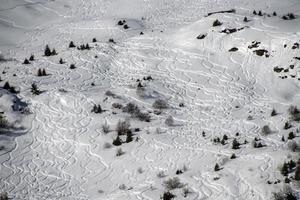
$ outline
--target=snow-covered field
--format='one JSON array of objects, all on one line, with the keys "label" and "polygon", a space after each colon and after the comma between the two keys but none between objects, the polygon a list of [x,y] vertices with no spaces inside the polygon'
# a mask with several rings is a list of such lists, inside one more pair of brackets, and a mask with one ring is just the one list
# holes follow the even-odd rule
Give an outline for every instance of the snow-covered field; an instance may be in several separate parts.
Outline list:
[{"label": "snow-covered field", "polygon": [[[281,175],[283,162],[298,161],[300,146],[300,127],[297,121],[298,110],[289,113],[290,106],[300,106],[300,28],[300,1],[293,0],[129,0],[0,0],[0,87],[0,150],[0,192],[7,193],[9,198],[34,200],[47,199],[82,200],[145,199],[150,200],[159,199],[168,191],[175,195],[175,199],[244,200],[273,200],[273,194],[289,186],[300,199],[299,181],[296,174],[300,172],[300,162],[290,168],[286,176]],[[118,146],[111,144],[117,137],[117,123],[125,120],[131,124],[132,141],[128,141],[129,131],[119,137],[124,142]],[[129,102],[137,105],[141,111],[130,114],[125,112]],[[47,43],[58,55],[44,56],[44,49]],[[158,100],[167,103],[166,108],[158,109],[153,107],[153,103]],[[169,189],[167,181],[177,177],[181,183]],[[20,93],[15,94],[4,88],[6,81]],[[93,105],[100,105],[104,112],[98,113],[92,112]],[[32,83],[42,92],[38,95],[32,93]],[[79,45],[89,43],[90,49],[78,50]],[[37,76],[39,69],[45,69],[47,76]],[[35,59],[28,64],[22,63],[28,58],[33,54]],[[1,127],[1,117],[6,118],[8,126]],[[288,13],[294,13],[295,19],[289,20]],[[239,148],[233,149],[233,141],[237,141]],[[217,26],[212,26],[217,18],[221,23]],[[69,49],[71,40],[77,47]],[[217,11],[229,12],[208,14]],[[108,128],[108,134],[102,127]],[[217,163],[220,169],[215,168]]]}]

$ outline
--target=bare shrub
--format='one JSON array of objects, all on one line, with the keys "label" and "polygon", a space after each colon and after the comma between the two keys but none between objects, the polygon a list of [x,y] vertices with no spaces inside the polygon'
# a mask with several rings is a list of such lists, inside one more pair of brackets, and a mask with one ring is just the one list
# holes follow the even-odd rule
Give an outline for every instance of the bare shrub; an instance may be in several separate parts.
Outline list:
[{"label": "bare shrub", "polygon": [[292,140],[287,143],[287,147],[292,151],[294,152],[300,148],[296,141]]},{"label": "bare shrub", "polygon": [[261,132],[262,130],[262,134],[267,135],[271,134],[272,132],[269,126],[268,125],[264,125],[266,126],[263,126]]},{"label": "bare shrub", "polygon": [[126,120],[127,121],[123,121],[119,120],[117,126],[116,131],[117,129],[118,135],[124,135],[131,131],[130,128],[130,122]]},{"label": "bare shrub", "polygon": [[159,171],[157,175],[158,178],[163,178],[167,176],[164,171]]},{"label": "bare shrub", "polygon": [[4,193],[0,193],[0,200],[8,200],[11,198],[8,197],[8,193],[6,192],[2,192]]},{"label": "bare shrub", "polygon": [[103,147],[105,149],[110,149],[112,146],[113,145],[109,143],[105,143]]},{"label": "bare shrub", "polygon": [[297,200],[297,196],[295,192],[288,186],[286,186],[282,191],[273,193],[273,199],[276,200]]},{"label": "bare shrub", "polygon": [[164,181],[163,185],[165,186],[167,190],[173,190],[179,188],[181,188],[185,185],[181,183],[178,177],[173,177],[175,178],[169,178],[168,180]]},{"label": "bare shrub", "polygon": [[115,94],[109,90],[105,92],[105,95],[108,96],[115,98],[116,98],[116,94]]},{"label": "bare shrub", "polygon": [[116,156],[121,156],[126,153],[120,148],[119,147],[116,151]]},{"label": "bare shrub", "polygon": [[126,190],[127,188],[125,184],[121,184],[120,186],[119,184],[119,189],[122,190]]},{"label": "bare shrub", "polygon": [[174,120],[172,116],[170,116],[165,120],[165,124],[169,126],[173,126],[174,124]]},{"label": "bare shrub", "polygon": [[113,102],[112,107],[118,109],[122,109],[123,107],[123,105],[119,103],[114,103]]},{"label": "bare shrub", "polygon": [[130,114],[133,115],[140,112],[140,110],[138,106],[131,102],[129,103],[124,107],[123,107],[122,111]]},{"label": "bare shrub", "polygon": [[168,108],[168,104],[165,100],[161,99],[157,99],[153,104],[153,106],[152,104],[153,108],[158,109],[167,109]]},{"label": "bare shrub", "polygon": [[2,114],[0,114],[0,128],[8,128],[9,127],[9,123],[5,116]]},{"label": "bare shrub", "polygon": [[102,126],[102,130],[105,134],[109,133],[110,129],[109,124],[108,126],[107,120]]},{"label": "bare shrub", "polygon": [[140,167],[137,169],[137,171],[140,175],[141,174],[145,171]]},{"label": "bare shrub", "polygon": [[300,111],[297,107],[292,105],[293,106],[290,106],[288,110],[291,120],[296,121],[300,121]]}]

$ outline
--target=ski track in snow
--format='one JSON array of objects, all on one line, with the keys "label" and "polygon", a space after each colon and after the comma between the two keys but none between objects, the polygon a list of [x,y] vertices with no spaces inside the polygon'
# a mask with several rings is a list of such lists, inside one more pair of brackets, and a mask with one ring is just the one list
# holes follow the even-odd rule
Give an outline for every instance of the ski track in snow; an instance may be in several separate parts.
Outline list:
[{"label": "ski track in snow", "polygon": [[[269,198],[263,192],[262,186],[273,176],[276,165],[271,155],[243,147],[235,152],[243,164],[243,169],[237,160],[227,161],[220,173],[213,172],[214,164],[231,155],[232,151],[229,144],[224,147],[215,146],[210,141],[215,136],[226,134],[233,139],[235,132],[241,132],[239,138],[252,141],[254,137],[259,135],[260,127],[256,123],[246,120],[249,113],[264,120],[263,111],[270,110],[267,86],[261,84],[263,79],[251,68],[256,58],[252,52],[225,55],[222,62],[214,58],[218,52],[228,52],[228,47],[224,41],[224,37],[231,37],[244,43],[244,39],[233,35],[226,35],[215,38],[208,36],[210,51],[198,51],[174,43],[173,38],[163,33],[151,34],[151,30],[158,31],[167,29],[172,30],[199,20],[210,10],[216,10],[221,7],[230,8],[238,1],[204,1],[186,0],[184,4],[180,0],[155,2],[148,0],[143,1],[146,24],[145,30],[150,33],[140,37],[131,32],[112,27],[106,30],[108,34],[119,38],[116,45],[98,42],[91,51],[80,51],[66,48],[74,30],[94,30],[101,29],[99,18],[107,16],[106,10],[110,7],[110,1],[86,1],[82,0],[77,8],[68,13],[58,15],[71,17],[75,13],[83,20],[95,22],[95,27],[87,27],[75,22],[56,24],[50,31],[57,30],[52,44],[59,52],[58,56],[47,58],[37,54],[38,61],[30,65],[20,65],[17,73],[20,81],[18,85],[24,93],[19,94],[26,99],[30,96],[29,85],[34,81],[46,92],[32,99],[32,109],[34,116],[31,127],[26,135],[16,138],[16,148],[2,156],[0,183],[0,188],[13,195],[17,199],[156,199],[164,190],[156,191],[163,181],[155,177],[159,170],[164,169],[170,177],[174,176],[176,170],[186,164],[190,169],[179,178],[195,191],[190,199],[239,199],[264,200]],[[102,98],[95,99],[106,91],[122,88],[123,94],[127,99],[136,101],[148,109],[152,104],[135,96],[135,88],[131,87],[134,79],[150,75],[155,79],[149,87],[159,94],[165,94],[174,108],[182,101],[187,106],[181,109],[168,109],[165,114],[174,116],[179,126],[170,127],[165,133],[150,137],[155,134],[150,123],[146,123],[145,129],[150,131],[149,135],[144,131],[139,135],[140,141],[124,147],[126,154],[117,159],[114,154],[114,149],[104,150],[102,136],[112,141],[112,136],[103,136],[101,129],[103,119],[112,117],[110,113],[105,113],[101,116],[90,113],[91,104],[102,102]],[[28,33],[27,40],[17,45],[18,51],[31,52],[38,46],[45,46],[44,35],[48,33],[50,27],[41,26]],[[288,33],[282,34],[273,27],[263,23],[262,19],[254,18],[259,27],[255,31],[268,33],[271,38],[284,39],[289,37]],[[243,25],[236,19],[238,15],[221,14],[226,21],[233,21],[237,28]],[[67,58],[67,63],[76,63],[77,68],[71,71],[67,65],[57,65],[59,57]],[[268,138],[264,142],[276,151],[282,146],[278,141]],[[50,75],[42,78],[34,76],[39,66],[46,68]],[[155,116],[155,126],[163,126],[164,116]],[[117,188],[123,183],[133,189],[123,191]],[[137,169],[140,165],[145,171],[139,175]],[[201,137],[203,129],[207,134],[206,138]],[[220,182],[212,179],[217,176],[221,176]],[[38,4],[48,10],[47,4]],[[65,88],[67,92],[59,92],[60,88]],[[91,88],[93,81],[97,86]],[[109,99],[108,105],[115,99]],[[105,193],[98,193],[102,188]],[[94,55],[100,56],[95,60]]]}]

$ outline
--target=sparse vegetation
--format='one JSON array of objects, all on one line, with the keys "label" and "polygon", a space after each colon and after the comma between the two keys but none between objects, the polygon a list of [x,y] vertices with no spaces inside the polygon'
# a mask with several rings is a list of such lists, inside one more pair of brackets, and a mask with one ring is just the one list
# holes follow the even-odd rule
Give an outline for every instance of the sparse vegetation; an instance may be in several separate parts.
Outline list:
[{"label": "sparse vegetation", "polygon": [[179,188],[181,188],[185,185],[181,183],[179,178],[177,177],[173,177],[175,178],[170,178],[167,180],[163,182],[163,184],[167,190],[173,190]]},{"label": "sparse vegetation", "polygon": [[31,90],[32,94],[36,95],[40,95],[42,92],[42,90],[41,92],[35,83],[34,82],[31,86]]},{"label": "sparse vegetation", "polygon": [[171,200],[175,198],[177,196],[171,193],[172,192],[166,191],[168,192],[164,192],[163,196],[159,199],[166,200]]},{"label": "sparse vegetation", "polygon": [[129,132],[131,132],[130,126],[130,122],[126,120],[124,121],[119,120],[117,125],[116,130],[119,136],[120,135],[125,135]]},{"label": "sparse vegetation", "polygon": [[268,125],[264,125],[266,126],[263,126],[261,131],[263,135],[268,135],[272,133],[272,132],[269,126]]},{"label": "sparse vegetation", "polygon": [[125,152],[120,148],[119,147],[116,151],[116,156],[121,156],[125,154]]},{"label": "sparse vegetation", "polygon": [[168,108],[168,104],[167,101],[166,101],[162,99],[159,99],[155,100],[155,101],[152,106],[154,107],[152,108],[159,109],[167,109]]}]

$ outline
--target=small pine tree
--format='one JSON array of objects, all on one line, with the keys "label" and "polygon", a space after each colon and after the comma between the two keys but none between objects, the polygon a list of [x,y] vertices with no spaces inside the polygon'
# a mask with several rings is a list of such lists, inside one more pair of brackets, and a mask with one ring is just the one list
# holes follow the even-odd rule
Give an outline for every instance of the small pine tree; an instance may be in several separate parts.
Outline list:
[{"label": "small pine tree", "polygon": [[204,138],[206,135],[206,134],[203,130],[202,135]]},{"label": "small pine tree", "polygon": [[300,181],[300,167],[299,165],[296,169],[295,173],[295,177],[293,178],[297,181]]},{"label": "small pine tree", "polygon": [[257,15],[257,13],[255,9],[253,12],[254,15]]},{"label": "small pine tree", "polygon": [[220,167],[218,163],[217,162],[214,168],[214,171],[219,171],[220,169]]},{"label": "small pine tree", "polygon": [[288,140],[293,140],[295,137],[294,133],[292,132],[290,132],[288,136]]},{"label": "small pine tree", "polygon": [[116,139],[113,140],[112,144],[116,146],[118,146],[122,145],[122,141],[120,137],[118,136],[117,135]]},{"label": "small pine tree", "polygon": [[57,53],[55,49],[53,47],[52,53],[51,51],[51,55],[57,55]]},{"label": "small pine tree", "polygon": [[126,143],[129,143],[133,141],[133,135],[131,131],[127,131],[126,138]]},{"label": "small pine tree", "polygon": [[35,59],[33,54],[32,54],[29,59],[30,61],[34,61]]},{"label": "small pine tree", "polygon": [[23,63],[24,64],[30,64],[29,60],[26,58]]},{"label": "small pine tree", "polygon": [[223,24],[217,19],[213,22],[213,27],[220,26]]},{"label": "small pine tree", "polygon": [[94,37],[92,41],[93,43],[97,42],[97,39],[95,38]]},{"label": "small pine tree", "polygon": [[283,135],[281,139],[284,143],[285,141],[285,139]]},{"label": "small pine tree", "polygon": [[75,64],[71,64],[70,67],[70,69],[75,69],[75,67],[76,69]]},{"label": "small pine tree", "polygon": [[232,149],[239,149],[240,148],[240,144],[235,138],[232,143]]},{"label": "small pine tree", "polygon": [[31,86],[31,90],[32,94],[37,95],[41,94],[41,91],[40,91],[35,83],[34,82]]},{"label": "small pine tree", "polygon": [[175,198],[177,196],[175,195],[168,191],[169,192],[164,192],[163,196],[159,199],[166,200],[171,200]]},{"label": "small pine tree", "polygon": [[244,17],[243,21],[246,22],[248,22],[248,18],[246,17]]},{"label": "small pine tree", "polygon": [[289,129],[293,126],[288,122],[285,122],[284,127],[285,130]]},{"label": "small pine tree", "polygon": [[228,140],[228,137],[225,133],[223,136],[223,140]]},{"label": "small pine tree", "polygon": [[230,158],[231,159],[235,159],[236,157],[237,156],[233,153]]},{"label": "small pine tree", "polygon": [[46,70],[44,68],[42,71],[42,76],[47,76]]},{"label": "small pine tree", "polygon": [[3,85],[3,89],[8,90],[10,90],[11,86],[10,86],[9,82],[5,82],[4,87]]},{"label": "small pine tree", "polygon": [[65,63],[62,58],[60,58],[59,63],[60,64],[64,64]]},{"label": "small pine tree", "polygon": [[69,48],[75,48],[77,46],[75,46],[73,41],[71,41],[69,45]]},{"label": "small pine tree", "polygon": [[38,71],[37,76],[43,76],[42,70],[39,68]]},{"label": "small pine tree", "polygon": [[259,16],[263,16],[262,11],[259,11],[258,14]]},{"label": "small pine tree", "polygon": [[85,49],[89,50],[90,48],[89,44],[87,43],[85,47]]},{"label": "small pine tree", "polygon": [[271,113],[271,116],[276,116],[277,114],[276,109],[275,111],[274,107]]},{"label": "small pine tree", "polygon": [[44,53],[45,56],[51,56],[52,54],[52,53],[48,45],[46,45]]},{"label": "small pine tree", "polygon": [[287,176],[289,172],[288,168],[288,164],[285,162],[282,167],[280,171],[282,172],[280,173],[284,176]]},{"label": "small pine tree", "polygon": [[273,15],[273,16],[277,16],[277,14],[274,10]]}]

